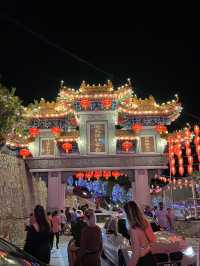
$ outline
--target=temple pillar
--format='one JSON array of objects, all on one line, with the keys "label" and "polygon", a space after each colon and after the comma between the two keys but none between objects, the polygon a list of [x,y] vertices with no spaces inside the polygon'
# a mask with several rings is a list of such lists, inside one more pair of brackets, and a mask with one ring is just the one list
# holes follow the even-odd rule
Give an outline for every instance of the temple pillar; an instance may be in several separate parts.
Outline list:
[{"label": "temple pillar", "polygon": [[141,206],[139,207],[144,207],[144,205],[151,205],[151,198],[149,190],[148,172],[148,170],[138,169],[139,170],[135,170],[135,184],[133,188],[134,188],[133,194],[134,196],[134,200]]},{"label": "temple pillar", "polygon": [[49,172],[48,175],[48,210],[52,211],[55,210],[60,210],[65,208],[65,184],[62,183],[62,179],[61,172]]}]

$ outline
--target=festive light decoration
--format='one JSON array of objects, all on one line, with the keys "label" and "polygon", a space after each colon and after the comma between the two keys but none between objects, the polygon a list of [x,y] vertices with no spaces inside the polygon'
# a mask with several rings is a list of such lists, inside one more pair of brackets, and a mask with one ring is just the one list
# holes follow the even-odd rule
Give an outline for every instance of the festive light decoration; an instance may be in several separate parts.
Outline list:
[{"label": "festive light decoration", "polygon": [[133,146],[132,142],[128,141],[126,141],[122,143],[122,149],[126,151],[127,153]]},{"label": "festive light decoration", "polygon": [[186,148],[186,154],[188,157],[191,156],[191,148]]},{"label": "festive light decoration", "polygon": [[190,139],[191,135],[191,133],[189,129],[187,129],[189,128],[185,129],[185,138]]},{"label": "festive light decoration", "polygon": [[104,170],[103,172],[103,176],[107,181],[111,176],[111,171],[107,170]]},{"label": "festive light decoration", "polygon": [[90,107],[91,103],[91,101],[87,98],[83,98],[82,100],[81,98],[80,104],[82,108],[86,110],[87,109]]},{"label": "festive light decoration", "polygon": [[185,145],[186,149],[190,147],[190,140],[188,139],[185,140]]},{"label": "festive light decoration", "polygon": [[110,98],[106,98],[102,100],[102,104],[105,109],[109,109],[110,108],[112,104],[112,100]]},{"label": "festive light decoration", "polygon": [[167,127],[166,126],[162,124],[159,124],[155,126],[155,130],[160,134],[168,132],[167,131]]},{"label": "festive light decoration", "polygon": [[170,166],[170,170],[173,176],[174,175],[176,174],[176,169],[173,165],[171,168]]},{"label": "festive light decoration", "polygon": [[61,133],[61,129],[58,127],[55,127],[51,128],[52,133],[55,135],[59,135]]},{"label": "festive light decoration", "polygon": [[19,154],[24,160],[26,157],[30,156],[31,152],[27,149],[20,149]]},{"label": "festive light decoration", "polygon": [[183,158],[179,158],[178,163],[179,161],[179,166],[182,166],[183,164]]},{"label": "festive light decoration", "polygon": [[37,137],[39,134],[39,129],[35,127],[31,127],[33,128],[29,128],[29,134],[33,137]]},{"label": "festive light decoration", "polygon": [[200,137],[199,136],[195,136],[194,139],[194,144],[197,146],[200,142]]},{"label": "festive light decoration", "polygon": [[192,156],[188,156],[188,164],[192,165],[193,163],[193,157]]},{"label": "festive light decoration", "polygon": [[132,129],[135,133],[139,133],[142,129],[143,128],[142,124],[137,123],[132,125]]},{"label": "festive light decoration", "polygon": [[65,143],[64,144],[63,142],[62,147],[65,151],[67,154],[71,149],[72,151],[72,144],[68,142]]}]

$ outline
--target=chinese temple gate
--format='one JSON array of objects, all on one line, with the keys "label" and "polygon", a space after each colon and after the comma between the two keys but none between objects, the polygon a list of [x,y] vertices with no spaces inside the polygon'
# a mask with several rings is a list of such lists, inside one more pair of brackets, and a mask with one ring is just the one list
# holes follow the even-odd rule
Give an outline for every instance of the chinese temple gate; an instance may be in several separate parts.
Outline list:
[{"label": "chinese temple gate", "polygon": [[132,184],[134,199],[140,204],[150,204],[149,184],[152,173],[158,173],[167,167],[167,157],[165,154],[166,141],[164,137],[167,130],[166,125],[170,125],[180,114],[182,108],[177,97],[173,100],[166,103],[158,104],[152,96],[146,99],[141,99],[136,96],[133,88],[129,80],[127,84],[114,89],[111,80],[103,85],[90,85],[83,82],[78,90],[72,89],[67,87],[62,84],[58,96],[54,102],[47,102],[43,99],[25,108],[24,115],[27,121],[27,125],[26,133],[11,133],[6,143],[11,149],[16,148],[24,158],[29,169],[33,176],[46,173],[48,180],[48,205],[49,209],[64,208],[65,190],[65,182],[64,177],[73,172],[82,171],[86,172],[98,170],[102,171],[109,170],[114,170],[127,171]]}]

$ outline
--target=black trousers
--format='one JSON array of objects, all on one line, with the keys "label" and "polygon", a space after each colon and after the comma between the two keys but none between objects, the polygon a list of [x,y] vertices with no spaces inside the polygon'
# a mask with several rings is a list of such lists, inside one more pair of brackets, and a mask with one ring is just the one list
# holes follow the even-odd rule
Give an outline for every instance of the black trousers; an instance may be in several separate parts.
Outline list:
[{"label": "black trousers", "polygon": [[[60,234],[58,231],[57,233],[53,233],[53,241],[52,241],[54,244],[54,237],[56,237],[56,248],[58,248],[59,240],[59,234]],[[53,245],[52,246],[53,248]]]},{"label": "black trousers", "polygon": [[140,258],[137,264],[137,266],[148,266],[146,265],[151,266],[155,266],[157,265],[155,260],[151,252],[148,253],[144,256]]}]

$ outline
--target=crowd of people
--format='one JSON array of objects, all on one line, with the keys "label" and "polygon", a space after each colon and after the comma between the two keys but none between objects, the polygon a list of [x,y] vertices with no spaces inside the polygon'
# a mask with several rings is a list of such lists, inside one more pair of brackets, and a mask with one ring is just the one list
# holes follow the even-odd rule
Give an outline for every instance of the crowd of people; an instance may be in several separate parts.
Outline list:
[{"label": "crowd of people", "polygon": [[[29,224],[26,227],[27,235],[24,250],[45,263],[49,264],[50,260],[51,249],[54,247],[54,240],[57,250],[59,247],[59,237],[65,233],[66,228],[70,228],[73,239],[69,244],[68,252],[69,254],[69,264],[75,266],[101,266],[101,261],[100,260],[102,249],[102,238],[101,229],[96,225],[95,216],[95,211],[89,208],[87,204],[78,208],[78,210],[67,207],[65,211],[63,210],[46,213],[43,207],[39,205],[35,207],[34,212],[30,216]],[[162,201],[159,204],[159,208],[155,207],[152,209],[148,206],[142,212],[134,201],[131,201],[125,204],[124,209],[128,222],[127,227],[130,241],[134,256],[130,259],[128,266],[140,266],[147,265],[152,266],[156,265],[154,258],[151,252],[150,244],[156,240],[156,238],[150,225],[145,216],[149,216],[157,220],[158,224],[165,230],[174,231],[174,216],[172,211],[169,207],[165,212]]]}]

